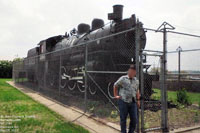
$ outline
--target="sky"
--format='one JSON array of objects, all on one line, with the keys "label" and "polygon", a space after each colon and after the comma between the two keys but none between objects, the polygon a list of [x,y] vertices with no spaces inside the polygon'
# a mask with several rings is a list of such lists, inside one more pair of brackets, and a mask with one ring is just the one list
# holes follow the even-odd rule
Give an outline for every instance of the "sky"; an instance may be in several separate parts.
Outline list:
[{"label": "sky", "polygon": [[[107,14],[112,12],[112,6],[116,4],[120,4],[124,5],[124,12],[123,14],[124,18],[130,17],[132,13],[137,15],[136,16],[143,23],[145,28],[152,28],[156,29],[165,21],[176,27],[175,31],[177,31],[200,35],[200,14],[199,16],[200,8],[200,0],[55,0],[0,0],[0,60],[11,60],[17,57],[26,57],[28,50],[34,47],[42,40],[52,36],[63,34],[67,31],[69,31],[75,27],[76,28],[79,23],[86,23],[90,24],[93,18],[102,18],[106,23],[110,21],[107,20]],[[184,49],[191,49],[200,48],[200,38],[196,38],[172,34],[168,33],[168,51],[174,51],[179,45]],[[182,69],[189,70],[200,70],[200,59],[198,58],[200,52],[191,52],[189,53],[184,53],[182,59]],[[149,31],[147,33],[147,40],[146,49],[153,50],[162,50],[162,34]],[[168,68],[171,70],[177,70],[177,54],[170,54],[168,57]],[[153,64],[152,66],[157,66],[159,62],[157,57],[148,57],[148,63]]]}]

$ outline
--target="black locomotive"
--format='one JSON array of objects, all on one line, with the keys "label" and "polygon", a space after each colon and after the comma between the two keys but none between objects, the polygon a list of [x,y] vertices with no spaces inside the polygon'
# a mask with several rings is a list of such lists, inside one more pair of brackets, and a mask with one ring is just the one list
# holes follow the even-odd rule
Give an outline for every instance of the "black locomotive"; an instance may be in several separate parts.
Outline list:
[{"label": "black locomotive", "polygon": [[[40,86],[55,89],[59,88],[73,90],[77,88],[82,92],[84,92],[84,81],[85,59],[86,56],[85,51],[87,44],[87,58],[88,56],[87,64],[87,69],[90,75],[94,79],[88,78],[88,89],[91,95],[97,94],[98,90],[94,81],[110,95],[109,87],[112,87],[112,83],[116,81],[121,75],[118,73],[106,73],[111,71],[118,72],[125,72],[130,64],[133,64],[135,60],[135,31],[131,30],[136,26],[136,18],[134,14],[129,18],[122,19],[123,5],[113,5],[113,13],[108,14],[108,19],[112,22],[105,25],[103,20],[99,19],[93,19],[91,28],[88,24],[82,23],[78,25],[77,30],[73,29],[70,33],[66,33],[65,35],[54,36],[40,42],[38,46],[28,51],[27,59],[26,57],[25,62],[25,67],[27,74],[28,80]],[[148,76],[148,82],[145,80],[145,97],[148,99],[152,92],[152,83],[151,76],[145,73],[145,78],[146,80]],[[141,32],[140,39],[141,49],[144,49],[146,44],[146,37],[144,29],[141,28]]]}]

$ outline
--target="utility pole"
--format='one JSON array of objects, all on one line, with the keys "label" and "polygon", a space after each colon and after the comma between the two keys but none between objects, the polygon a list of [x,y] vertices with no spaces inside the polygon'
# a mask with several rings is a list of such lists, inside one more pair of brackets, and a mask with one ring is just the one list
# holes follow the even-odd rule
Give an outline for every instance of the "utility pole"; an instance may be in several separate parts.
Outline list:
[{"label": "utility pole", "polygon": [[180,46],[176,49],[178,52],[178,89],[180,90],[181,89],[180,82],[180,78],[181,74],[180,76],[181,67],[180,69],[181,61],[181,54],[182,48]]},{"label": "utility pole", "polygon": [[165,22],[156,30],[158,31],[162,31],[163,33],[163,55],[161,57],[161,75],[160,79],[161,95],[161,124],[162,132],[169,132],[168,123],[168,114],[167,97],[167,87],[166,83],[167,69],[167,29],[174,30],[172,29],[176,29],[175,28],[166,22]]}]

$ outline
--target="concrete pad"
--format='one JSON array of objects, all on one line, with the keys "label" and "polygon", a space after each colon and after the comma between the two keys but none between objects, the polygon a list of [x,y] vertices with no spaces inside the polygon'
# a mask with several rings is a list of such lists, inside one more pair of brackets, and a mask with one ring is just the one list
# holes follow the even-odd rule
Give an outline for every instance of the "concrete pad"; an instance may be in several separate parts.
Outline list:
[{"label": "concrete pad", "polygon": [[87,129],[92,133],[119,133],[120,126],[119,128],[119,126],[112,123],[109,123],[107,124],[99,121],[94,118],[91,117],[80,110],[75,109],[67,106],[65,106],[53,100],[41,95],[41,94],[21,85],[15,83],[11,81],[8,81],[8,83],[33,99],[46,106],[50,109],[54,111],[62,116],[68,121],[74,122],[75,123]]}]

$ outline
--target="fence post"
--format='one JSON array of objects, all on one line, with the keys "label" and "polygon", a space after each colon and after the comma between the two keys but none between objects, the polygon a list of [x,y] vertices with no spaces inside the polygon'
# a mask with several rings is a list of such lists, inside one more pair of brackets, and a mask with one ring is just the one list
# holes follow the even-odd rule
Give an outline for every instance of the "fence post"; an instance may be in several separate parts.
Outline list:
[{"label": "fence post", "polygon": [[[35,69],[34,67],[35,71],[34,75],[35,79],[34,83],[37,84],[37,88],[38,86],[38,75],[37,77],[38,71],[37,72],[38,64],[38,56],[36,56],[35,58],[34,56],[35,62]],[[35,90],[35,87],[34,88]]]},{"label": "fence post", "polygon": [[161,102],[162,106],[161,104],[162,112],[161,117],[162,117],[161,121],[161,125],[163,132],[168,132],[168,114],[167,99],[167,95],[166,80],[166,65],[167,61],[166,57],[167,49],[167,33],[165,25],[164,24],[163,35],[163,55],[161,59],[162,59],[161,77]]},{"label": "fence post", "polygon": [[15,74],[14,76],[15,72],[15,61],[13,61],[12,70],[12,80],[15,82],[13,83],[17,82],[15,80]]},{"label": "fence post", "polygon": [[88,51],[87,42],[85,45],[85,68],[84,81],[85,92],[84,95],[85,93],[84,97],[85,107],[85,113],[87,110],[87,90],[88,86],[87,81],[87,75],[88,77],[87,73],[87,69],[88,55]]},{"label": "fence post", "polygon": [[[140,73],[140,72],[139,68],[140,70],[139,66],[140,67],[139,63],[140,49],[140,32],[139,34],[140,30],[139,27],[140,29],[139,19],[137,19],[135,33],[135,37],[136,35],[135,40],[135,58],[136,72],[136,76],[139,81],[140,75],[139,77]],[[137,132],[139,133],[140,132],[139,127],[140,127],[139,124],[140,124],[139,121],[139,109],[137,109],[137,119],[138,117],[137,121],[138,119],[137,124]]]},{"label": "fence post", "polygon": [[25,73],[24,69],[24,65],[25,59],[23,59],[22,62],[22,69],[23,67],[22,71],[23,75],[22,73],[22,80],[21,81],[23,85],[24,82],[24,71]]},{"label": "fence post", "polygon": [[142,96],[141,101],[141,132],[143,133],[144,131],[144,79],[143,66],[143,62],[142,57],[143,55],[141,50],[140,55],[140,63],[141,61],[140,66],[140,80],[141,94],[141,98]]},{"label": "fence post", "polygon": [[62,56],[61,58],[62,54],[60,54],[59,63],[59,98],[60,100],[61,92],[61,70],[62,60],[61,62]]},{"label": "fence post", "polygon": [[180,69],[181,61],[181,54],[182,48],[180,46],[177,48],[178,54],[178,89],[180,90],[181,89],[180,82],[180,78],[181,74],[180,76],[181,67]]},{"label": "fence post", "polygon": [[161,123],[162,131],[165,132],[169,132],[168,125],[168,114],[167,97],[167,88],[166,84],[167,68],[167,29],[172,30],[176,29],[173,26],[166,22],[163,22],[161,26],[156,30],[158,31],[162,31],[163,33],[163,55],[161,57],[161,70],[160,81],[161,97]]},{"label": "fence post", "polygon": [[39,69],[40,63],[39,65],[41,55],[38,55],[37,58],[37,66],[36,64],[37,70],[36,69],[37,74],[37,78],[38,86],[37,85],[38,89],[37,91],[40,92],[40,90],[41,84],[40,86],[41,83],[39,75]]},{"label": "fence post", "polygon": [[46,77],[48,76],[46,76],[48,68],[48,61],[46,61],[46,55],[43,56],[45,56],[44,67],[45,71],[44,69],[44,74],[43,79],[44,77],[44,83],[43,81],[44,84],[43,86],[45,90],[46,88]]}]

